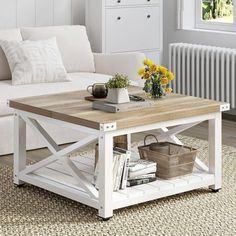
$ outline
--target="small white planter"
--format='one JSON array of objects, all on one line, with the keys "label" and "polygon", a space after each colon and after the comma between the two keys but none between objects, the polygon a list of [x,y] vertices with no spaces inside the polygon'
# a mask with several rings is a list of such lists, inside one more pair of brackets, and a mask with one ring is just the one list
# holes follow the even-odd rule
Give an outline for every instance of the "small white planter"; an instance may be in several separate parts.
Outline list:
[{"label": "small white planter", "polygon": [[108,92],[107,101],[111,103],[117,104],[126,103],[130,102],[129,96],[127,88],[121,88],[117,89],[108,89]]}]

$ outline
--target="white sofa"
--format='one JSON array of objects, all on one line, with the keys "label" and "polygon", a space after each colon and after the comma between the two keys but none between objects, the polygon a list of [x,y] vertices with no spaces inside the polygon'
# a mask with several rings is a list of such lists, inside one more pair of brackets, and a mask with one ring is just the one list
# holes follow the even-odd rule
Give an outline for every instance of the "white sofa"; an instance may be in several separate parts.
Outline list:
[{"label": "white sofa", "polygon": [[[77,91],[86,89],[88,85],[99,82],[106,82],[114,74],[118,72],[123,73],[129,76],[131,80],[136,81],[137,84],[142,81],[138,78],[137,71],[145,57],[143,53],[130,53],[106,55],[104,54],[93,54],[87,38],[86,31],[84,26],[58,26],[54,27],[29,28],[21,29],[12,29],[0,31],[0,39],[7,40],[15,40],[19,41],[28,39],[33,40],[38,40],[56,36],[58,41],[58,46],[61,52],[63,61],[68,73],[71,78],[71,82],[47,83],[12,86],[11,81],[11,76],[8,64],[0,45],[0,155],[8,154],[13,152],[13,110],[9,108],[7,104],[9,99],[23,97],[49,94],[70,91]],[[59,127],[45,124],[42,124],[56,140],[60,144],[76,141],[85,135],[71,130],[70,133]],[[27,150],[41,148],[45,146],[40,137],[35,134],[30,128],[27,128]],[[91,63],[87,67],[87,63]]]}]

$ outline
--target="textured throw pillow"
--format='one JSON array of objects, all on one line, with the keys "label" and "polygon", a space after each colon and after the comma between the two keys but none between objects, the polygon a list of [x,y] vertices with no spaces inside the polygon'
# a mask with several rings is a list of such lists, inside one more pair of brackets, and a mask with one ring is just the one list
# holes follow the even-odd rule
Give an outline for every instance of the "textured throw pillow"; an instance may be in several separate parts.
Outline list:
[{"label": "textured throw pillow", "polygon": [[68,25],[64,26],[56,26],[38,27],[22,28],[21,33],[23,40],[44,40],[49,38],[56,37],[59,50],[60,50],[63,62],[66,69],[68,73],[79,72],[95,72],[94,57],[91,48],[90,43],[88,39],[85,26],[75,25]]},{"label": "textured throw pillow", "polygon": [[[10,80],[11,78],[11,74],[8,62],[7,61],[6,57],[0,45],[0,80]],[[5,40],[10,41],[8,40],[22,41],[22,37],[21,34],[20,29],[3,29],[5,30],[0,30],[0,40]]]},{"label": "textured throw pillow", "polygon": [[68,77],[62,61],[61,56],[59,50],[57,46],[56,38],[51,38],[51,39],[40,41],[24,41],[20,42],[14,41],[8,41],[0,40],[0,44],[5,54],[9,64],[12,75],[12,85],[18,85],[36,83],[54,82],[71,81]]}]

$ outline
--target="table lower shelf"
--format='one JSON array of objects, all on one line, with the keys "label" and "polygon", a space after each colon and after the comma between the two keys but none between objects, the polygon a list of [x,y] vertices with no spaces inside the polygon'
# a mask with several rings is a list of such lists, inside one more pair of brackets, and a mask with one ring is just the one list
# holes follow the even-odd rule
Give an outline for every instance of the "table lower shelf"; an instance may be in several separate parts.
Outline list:
[{"label": "table lower shelf", "polygon": [[[194,172],[190,175],[170,180],[157,179],[155,182],[126,188],[125,190],[121,190],[117,192],[113,192],[113,209],[117,209],[136,204],[157,199],[192,190],[213,185],[215,180],[214,175],[198,170],[194,170]],[[20,176],[21,180],[47,190],[98,209],[99,207],[99,200],[90,197],[88,193],[80,186],[76,179],[65,170],[60,162],[56,162],[33,173]],[[88,180],[92,182],[93,174],[93,166],[94,160],[89,157],[80,157],[78,158],[73,158],[73,161]]]}]

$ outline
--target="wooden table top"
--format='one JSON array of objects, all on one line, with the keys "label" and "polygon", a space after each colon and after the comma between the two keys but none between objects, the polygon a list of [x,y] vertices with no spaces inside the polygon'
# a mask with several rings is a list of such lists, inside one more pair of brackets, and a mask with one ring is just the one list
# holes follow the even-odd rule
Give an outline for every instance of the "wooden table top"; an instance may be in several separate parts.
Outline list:
[{"label": "wooden table top", "polygon": [[[151,107],[143,108],[139,110],[117,113],[109,113],[92,109],[92,103],[83,98],[89,94],[85,91],[76,91],[74,92],[70,92],[50,95],[46,95],[24,98],[14,100],[10,100],[9,105],[10,107],[15,109],[33,113],[55,119],[99,130],[101,124],[116,123],[117,129],[121,129],[151,124],[160,122],[173,120],[190,117],[212,113],[221,111],[221,107],[224,103],[188,96],[176,94],[170,94],[163,98],[157,100],[153,100]],[[129,90],[130,94],[143,95],[144,97],[144,92],[139,87],[130,87]]]}]

